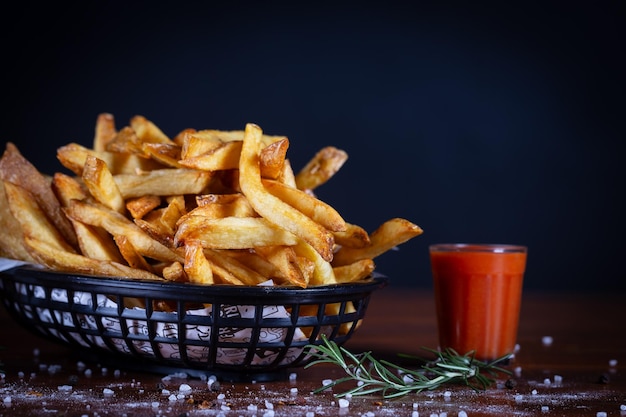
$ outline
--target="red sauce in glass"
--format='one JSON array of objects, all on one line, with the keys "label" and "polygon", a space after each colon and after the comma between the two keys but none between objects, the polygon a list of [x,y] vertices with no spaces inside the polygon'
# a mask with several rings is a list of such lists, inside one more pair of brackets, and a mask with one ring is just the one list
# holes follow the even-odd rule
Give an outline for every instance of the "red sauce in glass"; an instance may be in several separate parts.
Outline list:
[{"label": "red sauce in glass", "polygon": [[461,354],[474,350],[478,359],[491,360],[513,352],[516,343],[523,279],[526,262],[526,252],[500,253],[481,251],[433,251],[431,253],[431,264],[432,268],[441,348],[451,347]]}]

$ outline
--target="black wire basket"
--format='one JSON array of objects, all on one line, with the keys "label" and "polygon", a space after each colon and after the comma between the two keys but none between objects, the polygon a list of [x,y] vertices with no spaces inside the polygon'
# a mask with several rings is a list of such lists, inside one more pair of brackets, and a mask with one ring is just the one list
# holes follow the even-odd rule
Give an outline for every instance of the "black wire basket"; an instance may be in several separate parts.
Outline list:
[{"label": "black wire basket", "polygon": [[364,282],[314,287],[304,289],[278,286],[203,286],[180,283],[91,276],[61,273],[30,266],[21,266],[0,272],[0,293],[4,305],[11,316],[28,329],[39,335],[74,348],[85,357],[124,368],[165,374],[184,372],[193,377],[208,377],[212,375],[222,380],[241,381],[264,381],[284,378],[290,368],[303,366],[310,361],[306,346],[320,344],[322,335],[340,345],[348,341],[363,321],[372,292],[387,285],[387,278],[377,273]]}]

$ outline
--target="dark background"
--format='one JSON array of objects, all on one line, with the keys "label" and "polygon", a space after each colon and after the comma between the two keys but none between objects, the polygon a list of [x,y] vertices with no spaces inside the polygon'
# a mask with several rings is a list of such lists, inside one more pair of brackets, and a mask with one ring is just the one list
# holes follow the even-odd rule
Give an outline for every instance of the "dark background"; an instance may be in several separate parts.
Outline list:
[{"label": "dark background", "polygon": [[319,197],[335,206],[346,219],[371,231],[389,217],[404,217],[423,227],[424,234],[377,259],[378,269],[391,277],[391,285],[431,287],[427,245],[442,242],[495,242],[528,244],[529,256],[525,286],[530,289],[624,290],[624,187],[625,45],[626,1],[539,3],[386,2],[381,4],[241,2],[184,2],[160,3],[93,1],[20,4],[2,14],[3,72],[1,141],[14,143],[44,173],[62,170],[54,155],[58,147],[72,141],[91,146],[97,114],[113,113],[120,128],[135,114],[146,116],[172,137],[184,128],[242,129],[248,121],[259,124],[266,133],[290,136],[289,158],[297,170],[325,144],[346,149],[351,158],[331,181],[318,190]]}]

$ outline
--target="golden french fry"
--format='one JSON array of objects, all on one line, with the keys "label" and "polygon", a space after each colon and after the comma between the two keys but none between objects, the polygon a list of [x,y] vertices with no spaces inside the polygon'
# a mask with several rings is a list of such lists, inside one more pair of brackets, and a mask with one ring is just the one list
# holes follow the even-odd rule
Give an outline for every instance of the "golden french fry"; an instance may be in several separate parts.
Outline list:
[{"label": "golden french fry", "polygon": [[48,218],[51,224],[70,246],[76,247],[77,242],[75,233],[70,221],[65,216],[62,211],[61,205],[51,188],[51,179],[42,174],[25,158],[21,154],[16,146],[12,143],[8,142],[4,153],[0,161],[0,178],[7,183],[13,183],[28,192],[32,198],[41,209],[41,213]]},{"label": "golden french fry", "polygon": [[261,150],[259,158],[261,177],[272,179],[278,179],[283,172],[283,166],[285,162],[286,154],[289,146],[289,142],[288,138],[284,138],[272,143]]},{"label": "golden french fry", "polygon": [[229,142],[220,142],[219,145],[207,152],[197,156],[189,157],[180,160],[179,164],[185,167],[199,170],[210,171],[216,171],[236,169],[239,165],[239,159],[241,151],[242,143],[241,141],[233,141]]},{"label": "golden french fry", "polygon": [[289,186],[283,183],[276,181],[263,179],[262,184],[269,193],[272,194],[309,217],[314,221],[329,230],[335,232],[346,231],[346,223],[339,213],[330,205],[303,191]]},{"label": "golden french fry", "polygon": [[110,261],[105,261],[94,259],[78,254],[69,252],[34,237],[29,236],[25,238],[26,244],[34,258],[40,263],[50,269],[65,272],[80,273],[99,276],[105,276],[133,278],[162,281],[162,278],[147,271],[130,267]]},{"label": "golden french fry", "polygon": [[117,134],[114,117],[112,114],[106,113],[102,113],[97,116],[95,132],[92,149],[97,152],[101,152],[106,151],[108,143],[114,139]]},{"label": "golden french fry", "polygon": [[152,266],[148,263],[144,257],[136,250],[126,235],[115,235],[114,240],[122,256],[126,262],[130,267],[145,270],[149,272],[154,273]]},{"label": "golden french fry", "polygon": [[175,262],[171,264],[166,266],[162,270],[162,274],[163,278],[169,281],[182,282],[191,282],[185,271],[183,265],[179,262]]},{"label": "golden french fry", "polygon": [[308,284],[307,278],[301,269],[295,252],[292,247],[286,246],[267,246],[256,248],[256,252],[260,254],[276,266],[279,271],[279,275],[275,278],[281,278],[281,284],[293,285],[306,288]]},{"label": "golden french fry", "polygon": [[342,247],[336,252],[332,262],[333,267],[347,265],[366,258],[372,259],[377,257],[383,253],[412,238],[419,235],[423,232],[420,227],[404,219],[398,218],[394,218],[385,222],[376,230],[370,234],[371,245],[360,248]]},{"label": "golden french fry", "polygon": [[269,221],[294,234],[312,245],[324,260],[330,261],[333,256],[334,238],[331,232],[312,220],[301,212],[271,194],[265,189],[261,180],[259,161],[259,155],[261,148],[262,130],[256,125],[247,123],[244,138],[239,169],[240,173],[240,187],[254,209],[258,213]]},{"label": "golden french fry", "polygon": [[182,262],[184,257],[146,234],[141,228],[123,215],[96,203],[91,204],[75,200],[73,200],[70,205],[65,209],[68,216],[73,219],[80,222],[105,229],[113,236],[120,235],[126,236],[138,253],[149,258],[160,261],[173,262],[177,261]]},{"label": "golden french fry", "polygon": [[149,195],[166,196],[188,194],[200,194],[204,192],[211,179],[211,173],[209,172],[190,169],[170,169],[168,168],[148,171],[140,174],[124,174],[114,175],[114,179],[124,199]]},{"label": "golden french fry", "polygon": [[346,231],[334,231],[335,242],[337,245],[356,248],[361,248],[370,245],[371,241],[368,232],[360,226],[350,223],[346,223]]},{"label": "golden french fry", "polygon": [[130,126],[136,134],[141,142],[153,143],[174,144],[174,143],[166,134],[151,121],[140,115],[136,115],[130,119]]},{"label": "golden french fry", "polygon": [[[112,236],[108,234],[105,230],[98,228],[70,219],[74,228],[77,238],[80,253],[93,259],[114,261],[120,263],[125,263]],[[75,177],[71,177],[62,173],[55,173],[53,179],[52,186],[57,196],[63,207],[69,206],[72,200],[86,200],[91,198],[87,188],[80,182]]]},{"label": "golden french fry", "polygon": [[27,190],[10,182],[4,181],[4,187],[6,196],[12,216],[17,220],[21,227],[24,238],[29,237],[35,237],[49,245],[61,250],[69,252],[75,252],[74,247],[67,242],[56,227],[48,218],[42,208],[37,204],[34,196]]},{"label": "golden french fry", "polygon": [[298,240],[296,236],[289,232],[276,226],[263,218],[257,217],[240,217],[210,218],[194,215],[185,217],[179,224],[175,236],[174,243],[176,247],[185,245],[192,241],[199,241],[204,248],[218,249],[247,249],[261,246],[278,245],[295,245]]},{"label": "golden french fry", "polygon": [[156,195],[144,195],[138,197],[130,198],[126,200],[126,208],[130,214],[134,219],[141,219],[150,212],[161,205],[161,197]]},{"label": "golden french fry", "polygon": [[337,282],[340,283],[355,282],[364,279],[372,274],[375,268],[375,264],[372,259],[366,258],[347,265],[335,267],[333,269]]},{"label": "golden french fry", "polygon": [[199,215],[211,218],[236,217],[255,217],[256,213],[243,194],[206,194],[196,197],[196,202],[198,207],[189,212],[188,215]]},{"label": "golden french fry", "polygon": [[104,161],[109,169],[114,175],[123,174],[136,174],[137,171],[149,171],[154,169],[163,168],[163,165],[156,161],[133,153],[122,153],[103,151],[96,151],[75,143],[71,143],[57,148],[57,157],[63,166],[81,177],[87,156],[91,155]]},{"label": "golden french fry", "polygon": [[239,285],[257,285],[262,282],[267,280],[267,277],[262,276],[257,272],[249,268],[244,264],[240,263],[237,259],[228,255],[228,253],[222,252],[217,252],[210,249],[204,249],[204,254],[211,263],[214,273],[223,283]]},{"label": "golden french fry", "polygon": [[86,158],[82,174],[82,178],[84,183],[88,189],[90,194],[100,203],[120,213],[126,213],[125,201],[114,179],[105,162],[91,155]]},{"label": "golden french fry", "polygon": [[0,227],[2,231],[0,234],[0,256],[12,259],[24,260],[30,262],[34,261],[27,250],[25,246],[22,228],[21,224],[15,218],[11,212],[8,200],[5,193],[4,182],[0,180]]},{"label": "golden french fry", "polygon": [[185,274],[191,283],[207,285],[215,284],[215,281],[213,273],[213,267],[204,254],[202,246],[197,242],[189,242],[185,247],[185,251],[184,270]]},{"label": "golden french fry", "polygon": [[167,167],[178,168],[183,166],[178,162],[181,158],[181,146],[176,144],[162,143],[151,143],[147,142],[142,144],[142,149],[143,153]]},{"label": "golden french fry", "polygon": [[313,190],[325,183],[341,168],[346,161],[348,157],[346,152],[331,146],[327,146],[320,150],[296,175],[295,179],[298,188],[304,190]]}]

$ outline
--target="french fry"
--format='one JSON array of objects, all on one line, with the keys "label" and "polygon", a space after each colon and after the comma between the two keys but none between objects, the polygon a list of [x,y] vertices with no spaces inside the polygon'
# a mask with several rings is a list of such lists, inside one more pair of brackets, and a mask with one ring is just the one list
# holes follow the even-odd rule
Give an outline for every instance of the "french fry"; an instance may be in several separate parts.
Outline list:
[{"label": "french fry", "polygon": [[212,175],[210,172],[187,169],[171,169],[170,168],[147,171],[140,174],[124,174],[114,175],[114,180],[124,199],[149,195],[165,196],[185,194],[201,194],[205,190],[209,183]]},{"label": "french fry", "polygon": [[301,212],[328,230],[335,232],[347,231],[346,223],[339,213],[330,205],[303,191],[280,182],[271,180],[262,180],[263,185],[267,191]]},{"label": "french fry", "polygon": [[350,264],[363,259],[372,259],[418,235],[422,234],[422,229],[418,226],[404,219],[397,218],[386,221],[370,235],[371,244],[367,246],[359,248],[343,247],[336,252],[332,262],[333,266],[341,266]]},{"label": "french fry", "polygon": [[296,175],[295,180],[298,188],[302,190],[313,190],[325,183],[338,172],[348,158],[347,152],[331,146],[327,146],[320,150]]},{"label": "french fry", "polygon": [[0,225],[2,232],[0,235],[0,256],[13,259],[23,260],[29,262],[33,262],[34,260],[26,249],[21,224],[13,216],[10,209],[8,200],[5,193],[4,182],[0,180]]},{"label": "french fry", "polygon": [[97,116],[95,132],[92,149],[97,152],[102,152],[106,151],[107,146],[115,137],[117,133],[114,116],[108,113],[102,113]]},{"label": "french fry", "polygon": [[337,283],[355,282],[366,278],[374,272],[375,267],[374,260],[367,258],[356,261],[351,264],[335,267],[333,269]]},{"label": "french fry", "polygon": [[170,262],[183,261],[184,257],[151,237],[144,233],[141,228],[123,215],[117,212],[95,203],[91,204],[75,200],[73,200],[70,205],[65,210],[68,216],[73,219],[80,222],[105,229],[113,236],[122,235],[126,236],[138,253],[156,260]]},{"label": "french fry", "polygon": [[54,194],[50,185],[51,180],[42,174],[25,158],[21,154],[16,146],[12,143],[8,142],[4,153],[0,161],[0,178],[7,183],[13,183],[28,192],[32,198],[41,209],[44,216],[48,218],[52,225],[68,244],[75,247],[77,242],[74,230],[69,220],[63,215],[60,203]]},{"label": "french fry", "polygon": [[[4,187],[6,196],[12,216],[16,219],[21,226],[24,238],[31,237],[36,237],[43,242],[60,250],[72,253],[75,252],[74,247],[68,243],[60,232],[45,214],[42,208],[37,204],[34,196],[27,190],[10,182],[4,181]],[[31,255],[34,256],[31,251]]]},{"label": "french fry", "polygon": [[132,278],[161,281],[163,280],[161,277],[144,270],[129,267],[125,265],[109,261],[105,261],[94,259],[78,254],[66,251],[48,243],[31,236],[25,237],[26,244],[34,255],[35,259],[41,264],[51,269],[64,272],[79,273],[104,276]]},{"label": "french fry", "polygon": [[262,246],[277,245],[293,245],[297,243],[297,237],[288,231],[280,228],[262,217],[238,217],[210,218],[192,215],[186,217],[178,226],[174,242],[176,248],[185,245],[191,241],[199,241],[204,248],[219,249],[248,249]]},{"label": "french fry", "polygon": [[100,203],[120,213],[126,213],[125,201],[114,179],[105,162],[91,155],[86,158],[82,174],[82,178],[91,195]]},{"label": "french fry", "polygon": [[333,256],[334,238],[331,232],[291,206],[271,194],[265,189],[261,180],[259,157],[261,147],[262,130],[256,125],[249,123],[246,127],[241,155],[240,168],[240,185],[242,192],[246,195],[255,211],[269,221],[301,238],[314,247],[323,259],[330,261]]}]

